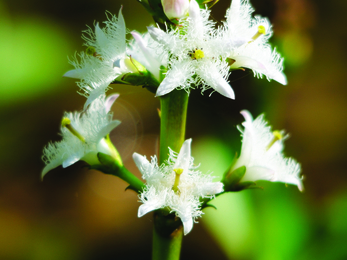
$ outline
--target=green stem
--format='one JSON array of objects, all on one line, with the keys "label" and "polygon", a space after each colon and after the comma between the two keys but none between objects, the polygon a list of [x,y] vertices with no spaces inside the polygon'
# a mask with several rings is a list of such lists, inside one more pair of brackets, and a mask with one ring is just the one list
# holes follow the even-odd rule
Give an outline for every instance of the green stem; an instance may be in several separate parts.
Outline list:
[{"label": "green stem", "polygon": [[152,258],[154,260],[179,260],[180,256],[181,245],[183,236],[183,229],[182,227],[178,229],[177,229],[175,233],[171,236],[169,237],[165,237],[161,236],[157,233],[155,229],[154,228],[153,237],[153,244],[157,246],[153,247]]},{"label": "green stem", "polygon": [[[186,120],[188,103],[188,94],[182,90],[175,90],[160,98],[161,108],[160,144],[159,163],[161,164],[169,158],[169,147],[174,151],[178,153],[185,139]],[[156,211],[154,215],[153,247],[152,260],[179,260],[182,240],[183,236],[183,228],[181,220],[176,217],[174,213],[168,214],[164,211]]]},{"label": "green stem", "polygon": [[188,101],[188,95],[185,91],[181,90],[174,90],[168,94],[160,98],[161,108],[161,115],[160,138],[160,147],[159,162],[160,164],[167,160],[169,156],[169,148],[178,153],[185,139],[186,117],[187,113]]},{"label": "green stem", "polygon": [[168,215],[162,214],[161,210],[154,213],[153,245],[152,260],[179,260],[182,241],[183,235],[183,227],[180,219],[176,217],[174,213]]}]

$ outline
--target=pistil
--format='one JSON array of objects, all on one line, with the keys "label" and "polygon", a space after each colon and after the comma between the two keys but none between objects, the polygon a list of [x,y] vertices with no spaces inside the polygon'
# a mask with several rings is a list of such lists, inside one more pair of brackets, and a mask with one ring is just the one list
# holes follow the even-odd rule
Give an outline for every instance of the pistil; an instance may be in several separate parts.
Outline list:
[{"label": "pistil", "polygon": [[180,177],[183,172],[183,169],[182,168],[178,168],[173,170],[175,172],[176,176],[175,175],[175,180],[174,184],[172,188],[176,193],[179,193],[179,189],[178,188]]}]

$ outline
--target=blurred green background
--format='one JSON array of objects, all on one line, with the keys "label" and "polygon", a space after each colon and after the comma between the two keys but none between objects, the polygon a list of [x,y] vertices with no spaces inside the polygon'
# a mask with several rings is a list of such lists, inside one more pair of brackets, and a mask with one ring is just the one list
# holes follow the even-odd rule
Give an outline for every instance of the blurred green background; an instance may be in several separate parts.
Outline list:
[{"label": "blurred green background", "polygon": [[[252,190],[224,195],[215,200],[218,211],[210,208],[188,236],[184,238],[181,259],[253,259],[257,260],[300,259],[347,259],[347,216],[346,131],[347,91],[345,87],[347,31],[343,26],[347,5],[347,1],[279,0],[252,0],[256,13],[269,17],[274,29],[273,44],[285,58],[285,72],[290,83],[286,86],[253,78],[252,72],[233,72],[230,81],[236,94],[236,101],[231,101],[216,93],[210,97],[208,91],[202,97],[199,91],[191,92],[188,113],[187,138],[193,137],[192,151],[196,163],[202,163],[201,170],[220,176],[229,165],[231,159],[240,148],[240,134],[234,126],[243,122],[239,110],[248,109],[255,116],[264,113],[275,129],[284,129],[292,135],[286,142],[286,155],[294,157],[302,164],[305,190],[302,194],[295,187],[263,182],[264,190]],[[0,259],[70,260],[74,259],[150,259],[152,219],[150,214],[137,219],[138,199],[132,191],[124,191],[126,184],[117,178],[86,170],[82,162],[63,170],[59,167],[47,174],[41,183],[40,173],[44,165],[40,158],[45,144],[59,139],[59,125],[63,111],[81,110],[86,99],[76,93],[77,87],[72,79],[61,78],[71,68],[66,59],[82,49],[81,31],[96,21],[105,21],[105,10],[117,14],[121,4],[128,29],[143,32],[152,19],[136,0],[114,0],[84,1],[0,0],[0,166]],[[130,155],[135,152],[149,156],[157,152],[159,121],[156,110],[160,105],[153,95],[140,87],[126,86],[114,86],[113,91],[122,94],[113,108],[115,118],[122,120],[122,124],[110,135],[121,154],[127,167],[139,176]],[[213,17],[220,21],[231,1],[221,0],[213,9]]]}]

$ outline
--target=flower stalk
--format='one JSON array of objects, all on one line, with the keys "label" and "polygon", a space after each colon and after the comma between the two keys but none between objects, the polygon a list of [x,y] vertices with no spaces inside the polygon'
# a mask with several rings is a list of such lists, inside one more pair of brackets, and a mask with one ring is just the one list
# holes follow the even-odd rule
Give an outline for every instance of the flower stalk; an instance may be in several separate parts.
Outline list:
[{"label": "flower stalk", "polygon": [[[169,151],[168,147],[177,152],[179,151],[185,139],[186,120],[188,104],[188,92],[181,90],[174,90],[168,94],[160,97],[161,110],[160,141],[159,164],[161,164],[169,158]],[[158,210],[154,215],[153,245],[152,256],[152,260],[178,260],[180,256],[181,245],[183,236],[183,228],[181,220],[174,215],[176,214],[162,214]]]},{"label": "flower stalk", "polygon": [[128,183],[129,185],[127,189],[131,189],[138,193],[142,192],[144,188],[144,183],[127,169],[116,159],[113,158],[113,157],[103,153],[98,153],[97,155],[99,160],[101,164],[101,166],[95,165],[97,166],[91,166],[91,168],[99,170],[106,174],[110,174],[118,177]]},{"label": "flower stalk", "polygon": [[186,118],[188,105],[188,92],[181,90],[174,90],[168,94],[160,97],[161,111],[160,139],[159,165],[169,158],[169,151],[168,147],[170,147],[173,151],[178,152],[180,149],[185,139]]},{"label": "flower stalk", "polygon": [[180,219],[173,214],[165,215],[165,211],[158,211],[154,213],[153,243],[152,260],[180,260],[180,255],[181,247],[183,236],[183,227],[181,223]]}]

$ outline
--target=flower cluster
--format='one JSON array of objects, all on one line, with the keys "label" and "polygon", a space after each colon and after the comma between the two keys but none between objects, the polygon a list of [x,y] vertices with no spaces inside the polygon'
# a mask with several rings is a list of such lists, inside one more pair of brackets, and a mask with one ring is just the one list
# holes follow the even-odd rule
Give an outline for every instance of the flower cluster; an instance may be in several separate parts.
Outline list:
[{"label": "flower cluster", "polygon": [[252,69],[256,76],[261,77],[264,75],[269,79],[273,79],[283,84],[286,84],[286,76],[282,73],[283,67],[282,65],[283,61],[275,50],[273,52],[268,42],[268,40],[272,34],[271,27],[268,20],[259,16],[252,18],[253,9],[248,1],[233,0],[229,10],[227,11],[226,20],[223,26],[216,29],[215,23],[209,19],[210,11],[205,9],[200,9],[198,4],[195,0],[191,0],[189,8],[189,17],[181,20],[181,27],[178,27],[174,30],[166,32],[158,28],[151,27],[147,28],[151,36],[170,54],[169,69],[164,80],[160,84],[157,93],[158,96],[164,95],[176,88],[188,91],[196,86],[201,86],[203,91],[210,88],[229,98],[234,99],[234,92],[227,81],[230,71],[234,69],[245,68]]},{"label": "flower cluster", "polygon": [[105,23],[104,29],[96,23],[94,31],[90,28],[86,31],[83,37],[87,50],[75,56],[70,62],[76,68],[68,72],[63,76],[80,79],[78,84],[84,94],[88,99],[85,106],[107,90],[111,83],[119,83],[137,85],[149,85],[156,93],[158,97],[164,95],[175,89],[183,89],[188,92],[193,88],[200,86],[202,91],[210,88],[231,99],[235,98],[234,92],[228,82],[228,77],[232,70],[244,68],[252,69],[257,77],[266,76],[268,80],[273,79],[286,85],[286,78],[282,71],[283,60],[277,52],[270,47],[268,40],[272,34],[271,26],[268,20],[259,16],[252,17],[253,9],[247,0],[233,0],[231,5],[226,14],[226,20],[223,25],[216,29],[216,23],[209,19],[210,10],[200,8],[195,0],[179,2],[163,2],[169,13],[174,10],[179,21],[179,26],[172,30],[164,30],[150,26],[147,33],[142,36],[136,32],[131,33],[135,40],[128,44],[126,40],[126,29],[124,19],[120,9],[118,17],[112,15]]},{"label": "flower cluster", "polygon": [[[283,132],[273,132],[261,115],[254,120],[248,111],[241,112],[245,119],[244,129],[239,128],[243,135],[241,155],[227,173],[222,182],[213,182],[213,176],[201,173],[193,163],[191,152],[191,139],[185,140],[178,154],[171,150],[167,161],[159,166],[155,155],[150,162],[144,156],[134,153],[133,158],[146,183],[145,185],[125,168],[116,149],[109,140],[109,134],[120,122],[113,119],[110,109],[119,94],[106,97],[105,93],[113,83],[135,85],[141,85],[160,96],[166,95],[175,89],[188,92],[192,89],[200,87],[202,92],[210,88],[228,98],[235,99],[235,94],[228,82],[228,78],[234,69],[251,69],[255,76],[275,80],[284,85],[288,83],[283,72],[283,60],[277,52],[271,48],[268,41],[272,34],[272,29],[268,20],[259,16],[252,17],[253,9],[248,0],[233,0],[222,26],[217,27],[215,22],[210,19],[210,9],[201,7],[196,0],[161,0],[162,9],[158,17],[164,18],[167,23],[157,27],[147,27],[148,32],[142,35],[135,31],[131,32],[132,40],[126,41],[127,31],[121,9],[118,16],[110,15],[103,25],[96,23],[94,29],[90,28],[84,32],[83,38],[85,42],[86,50],[76,55],[69,61],[75,68],[67,72],[63,76],[77,79],[81,92],[87,99],[82,112],[65,113],[61,125],[62,141],[47,144],[43,152],[43,159],[46,165],[42,172],[42,177],[49,171],[60,165],[66,167],[82,160],[100,170],[106,169],[129,183],[131,188],[136,181],[136,190],[142,203],[138,211],[139,218],[150,211],[159,210],[167,214],[173,213],[182,220],[184,234],[189,234],[196,219],[202,215],[202,204],[224,191],[240,190],[248,187],[258,180],[278,181],[296,185],[303,190],[300,166],[294,159],[284,157],[282,153],[285,137]],[[170,106],[170,112],[164,120],[170,121],[170,116],[184,118],[180,131],[184,132],[186,115],[175,115],[176,109]],[[140,1],[144,6],[146,1]],[[181,105],[176,102],[175,106]]]},{"label": "flower cluster", "polygon": [[170,156],[167,162],[158,167],[156,155],[150,162],[144,157],[134,152],[133,158],[143,177],[146,181],[146,187],[144,191],[140,196],[140,199],[143,204],[139,207],[138,216],[140,217],[151,211],[159,209],[167,210],[169,213],[174,212],[182,221],[185,235],[189,233],[192,229],[194,220],[202,215],[200,198],[213,198],[215,194],[223,192],[223,184],[220,182],[212,182],[213,177],[200,173],[193,164],[193,158],[191,155],[191,139],[187,139],[183,144],[178,155],[170,149]]}]

